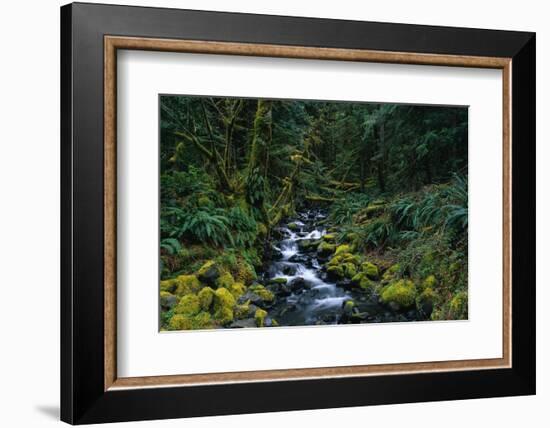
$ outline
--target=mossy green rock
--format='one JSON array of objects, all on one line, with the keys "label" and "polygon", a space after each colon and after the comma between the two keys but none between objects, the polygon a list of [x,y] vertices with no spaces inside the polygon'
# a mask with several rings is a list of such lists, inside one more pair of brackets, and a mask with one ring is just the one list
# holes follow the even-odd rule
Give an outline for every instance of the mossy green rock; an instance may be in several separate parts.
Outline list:
[{"label": "mossy green rock", "polygon": [[181,275],[174,279],[176,287],[174,294],[181,296],[188,294],[197,292],[200,288],[200,283],[198,279],[195,275]]},{"label": "mossy green rock", "polygon": [[377,280],[379,277],[379,271],[377,266],[370,262],[363,262],[361,266],[361,270],[365,273],[367,277],[373,280]]},{"label": "mossy green rock", "polygon": [[415,304],[416,290],[413,281],[402,279],[391,283],[383,289],[381,296],[382,301],[387,304],[393,306],[397,309],[405,309],[410,307]]},{"label": "mossy green rock", "polygon": [[265,318],[267,317],[267,313],[265,310],[261,309],[257,309],[255,313],[254,317],[257,327],[263,327],[264,325]]},{"label": "mossy green rock", "polygon": [[234,318],[238,319],[238,320],[247,318],[249,314],[250,310],[250,305],[247,301],[247,303],[236,305],[234,311]]},{"label": "mossy green rock", "polygon": [[218,266],[215,261],[210,260],[203,264],[201,268],[197,272],[197,276],[199,281],[210,286],[215,285],[216,281],[220,276],[220,271]]},{"label": "mossy green rock", "polygon": [[169,280],[164,280],[160,282],[160,292],[164,291],[173,294],[176,290],[178,285],[175,279],[167,279]]},{"label": "mossy green rock", "polygon": [[331,244],[327,242],[321,242],[317,248],[318,255],[325,256],[325,257],[334,253],[336,246],[335,244]]},{"label": "mossy green rock", "polygon": [[218,278],[215,282],[216,286],[219,288],[224,288],[231,289],[231,287],[235,282],[233,276],[228,272],[223,272]]},{"label": "mossy green rock", "polygon": [[352,277],[351,282],[354,285],[359,286],[362,290],[367,290],[371,289],[374,285],[374,283],[368,278],[364,272],[361,272]]},{"label": "mossy green rock", "polygon": [[357,273],[356,266],[352,263],[351,262],[347,262],[342,265],[343,271],[344,276],[349,279],[353,278]]},{"label": "mossy green rock", "polygon": [[181,299],[175,308],[173,313],[177,314],[189,316],[196,315],[200,310],[200,302],[198,296],[191,294],[182,297]]},{"label": "mossy green rock", "polygon": [[240,282],[246,285],[251,284],[257,277],[256,271],[253,266],[249,264],[246,260],[240,258],[237,262],[237,266],[236,270],[234,274],[235,281]]},{"label": "mossy green rock", "polygon": [[234,313],[233,311],[236,304],[236,300],[229,290],[225,288],[219,288],[214,292],[213,303],[214,318],[220,322],[220,324],[224,325],[230,323],[234,318]]},{"label": "mossy green rock", "polygon": [[352,250],[350,245],[346,244],[342,244],[337,247],[335,251],[335,255],[337,255],[345,253],[350,253],[351,251]]},{"label": "mossy green rock", "polygon": [[208,310],[210,307],[212,303],[214,295],[214,290],[209,287],[205,287],[198,293],[199,303],[202,310]]},{"label": "mossy green rock", "polygon": [[343,278],[344,278],[344,270],[342,266],[343,265],[331,265],[333,266],[328,266],[327,270],[327,274],[329,278],[330,279],[337,280]]},{"label": "mossy green rock", "polygon": [[287,225],[288,229],[292,230],[290,231],[295,231],[299,230],[299,226],[294,222],[292,222]]},{"label": "mossy green rock", "polygon": [[285,278],[273,278],[269,280],[269,283],[272,284],[283,285],[287,283],[289,281]]},{"label": "mossy green rock", "polygon": [[352,263],[356,266],[359,266],[360,262],[360,260],[359,256],[354,255],[350,253],[341,253],[343,254],[336,255],[328,262],[328,266],[336,266],[345,263]]},{"label": "mossy green rock", "polygon": [[161,291],[160,294],[160,303],[161,307],[168,310],[175,306],[177,302],[177,297],[174,295],[166,291]]},{"label": "mossy green rock", "polygon": [[330,243],[335,243],[336,239],[336,235],[332,233],[328,234],[326,234],[322,236],[322,239],[327,242]]},{"label": "mossy green rock", "polygon": [[231,294],[237,299],[243,295],[246,291],[247,290],[243,283],[239,283],[241,282],[237,282],[232,285],[231,284],[230,290]]},{"label": "mossy green rock", "polygon": [[250,291],[258,296],[265,302],[271,302],[273,301],[275,297],[273,293],[260,284],[257,284],[250,287],[249,286],[249,291]]}]

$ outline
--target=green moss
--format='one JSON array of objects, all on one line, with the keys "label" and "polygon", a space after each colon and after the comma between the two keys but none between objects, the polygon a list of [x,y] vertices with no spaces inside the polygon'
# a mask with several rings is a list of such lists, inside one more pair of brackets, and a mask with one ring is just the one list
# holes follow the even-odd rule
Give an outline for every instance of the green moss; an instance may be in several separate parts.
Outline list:
[{"label": "green moss", "polygon": [[200,312],[199,314],[193,315],[176,314],[169,320],[168,325],[168,330],[184,330],[203,329],[210,328],[214,326],[210,313],[206,312]]},{"label": "green moss", "polygon": [[200,310],[200,303],[199,299],[196,295],[190,294],[182,297],[180,301],[175,308],[174,311],[175,314],[185,315],[189,316],[197,314]]},{"label": "green moss", "polygon": [[202,310],[208,310],[210,307],[212,303],[214,295],[214,291],[212,288],[208,287],[204,287],[198,294],[199,303]]},{"label": "green moss", "polygon": [[288,229],[292,230],[290,231],[295,231],[299,229],[299,226],[294,222],[292,222],[287,225]]},{"label": "green moss", "polygon": [[236,305],[234,311],[234,317],[237,319],[242,319],[247,318],[250,311],[249,301],[247,303],[239,305]]},{"label": "green moss", "polygon": [[234,277],[236,281],[248,285],[252,283],[257,277],[254,267],[249,264],[246,260],[238,259],[236,269]]},{"label": "green moss", "polygon": [[352,284],[353,284],[358,286],[364,290],[369,290],[374,284],[367,276],[364,272],[360,272],[355,275],[351,280]]},{"label": "green moss", "polygon": [[343,273],[346,278],[353,278],[357,273],[356,267],[353,263],[349,262],[343,264]]},{"label": "green moss", "polygon": [[165,308],[171,308],[175,305],[177,301],[177,297],[170,293],[166,291],[161,291],[160,294],[160,305]]},{"label": "green moss", "polygon": [[364,262],[361,266],[361,269],[366,275],[368,277],[371,279],[376,280],[379,278],[379,271],[377,266],[372,263],[367,261],[368,262]]},{"label": "green moss", "polygon": [[267,302],[271,302],[273,301],[275,297],[273,293],[265,288],[262,284],[257,284],[250,287],[249,286],[249,291],[251,291],[260,297],[263,301]]},{"label": "green moss", "polygon": [[219,288],[223,287],[224,288],[231,289],[232,286],[235,282],[233,276],[228,272],[224,272],[216,281],[216,286]]},{"label": "green moss", "polygon": [[400,265],[398,264],[394,264],[386,270],[382,276],[382,282],[387,283],[391,281],[397,277],[401,269]]},{"label": "green moss", "polygon": [[422,288],[424,289],[428,289],[428,288],[432,289],[433,288],[437,285],[437,281],[434,275],[428,275],[430,276],[426,277],[422,283]]},{"label": "green moss", "polygon": [[343,253],[347,253],[351,252],[351,246],[347,244],[344,244],[340,245],[336,248],[335,255],[338,255]]},{"label": "green moss", "polygon": [[345,302],[344,307],[344,312],[348,314],[351,314],[355,306],[355,302],[353,300],[349,300]]},{"label": "green moss", "polygon": [[178,285],[175,279],[167,279],[169,280],[164,280],[160,282],[160,290],[163,291],[168,292],[173,294],[176,290]]},{"label": "green moss", "polygon": [[336,240],[336,235],[332,233],[328,234],[326,234],[322,236],[322,239],[327,242],[330,243],[334,243]]},{"label": "green moss", "polygon": [[360,264],[360,258],[357,256],[350,253],[341,253],[343,254],[336,255],[329,261],[327,265],[330,266],[335,266],[340,265],[346,263],[351,263],[357,266]]},{"label": "green moss", "polygon": [[176,284],[176,288],[175,293],[176,295],[181,296],[197,292],[200,288],[200,283],[196,275],[180,275],[174,280]]},{"label": "green moss", "polygon": [[212,326],[212,321],[210,313],[206,312],[200,312],[199,314],[195,316],[192,320],[192,324],[194,329],[208,328]]},{"label": "green moss", "polygon": [[334,253],[336,246],[335,244],[331,244],[323,241],[319,245],[317,249],[318,253],[325,256],[329,255]]},{"label": "green moss", "polygon": [[262,327],[264,326],[264,322],[267,315],[267,313],[266,311],[261,309],[257,309],[255,313],[254,317],[256,324],[258,327]]},{"label": "green moss", "polygon": [[381,296],[383,302],[387,304],[391,303],[396,304],[401,308],[407,308],[411,306],[415,303],[416,291],[413,282],[409,280],[402,279],[391,283],[383,289]]},{"label": "green moss", "polygon": [[285,284],[288,282],[286,278],[274,278],[270,280],[269,279],[269,283],[274,284],[284,285]]},{"label": "green moss", "polygon": [[192,329],[192,323],[190,319],[190,318],[180,314],[175,314],[170,320],[168,324],[168,329],[171,330],[187,330]]},{"label": "green moss", "polygon": [[467,317],[468,303],[468,296],[466,292],[460,292],[453,296],[450,302],[449,309],[450,307],[450,319],[463,319]]},{"label": "green moss", "polygon": [[217,280],[220,275],[219,267],[215,261],[209,260],[201,266],[201,267],[197,272],[197,277],[199,281],[206,284],[211,285]]},{"label": "green moss", "polygon": [[238,282],[231,285],[230,290],[231,294],[237,299],[241,296],[246,292],[246,288],[244,285],[244,284]]},{"label": "green moss", "polygon": [[236,303],[235,299],[231,292],[225,288],[219,288],[214,292],[213,301],[213,308],[215,312],[223,307],[227,307],[233,309]]},{"label": "green moss", "polygon": [[215,319],[217,320],[219,324],[224,325],[226,325],[230,323],[234,320],[234,313],[232,309],[228,307],[222,307],[216,311],[214,315]]},{"label": "green moss", "polygon": [[327,273],[329,277],[338,279],[344,277],[344,270],[342,266],[343,265],[331,265],[333,266],[328,266],[327,271]]}]

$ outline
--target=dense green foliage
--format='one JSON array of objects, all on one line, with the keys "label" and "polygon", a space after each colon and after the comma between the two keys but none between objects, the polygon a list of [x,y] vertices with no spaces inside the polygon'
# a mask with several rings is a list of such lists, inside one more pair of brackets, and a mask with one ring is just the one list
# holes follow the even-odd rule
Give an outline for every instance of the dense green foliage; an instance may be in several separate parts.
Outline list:
[{"label": "dense green foliage", "polygon": [[[436,280],[430,286],[435,304],[432,319],[463,318],[467,316],[467,238],[468,216],[467,165],[467,108],[380,104],[163,96],[161,100],[161,257],[163,292],[182,298],[173,284],[183,276],[195,275],[209,260],[217,266],[219,276],[232,279],[224,286],[236,297],[244,294],[251,285],[268,251],[271,231],[281,220],[305,205],[322,205],[329,210],[327,224],[336,230],[336,245],[349,242],[357,254],[371,258],[383,271],[392,266],[400,266],[395,275],[407,283],[421,284],[430,276]],[[229,311],[229,298],[221,293],[216,309],[186,312],[169,302],[163,306],[163,328],[203,328],[223,325],[237,316],[237,303]],[[263,325],[264,316],[256,313],[256,324]],[[245,287],[234,290],[235,283]],[[427,287],[418,285],[418,293]]]}]

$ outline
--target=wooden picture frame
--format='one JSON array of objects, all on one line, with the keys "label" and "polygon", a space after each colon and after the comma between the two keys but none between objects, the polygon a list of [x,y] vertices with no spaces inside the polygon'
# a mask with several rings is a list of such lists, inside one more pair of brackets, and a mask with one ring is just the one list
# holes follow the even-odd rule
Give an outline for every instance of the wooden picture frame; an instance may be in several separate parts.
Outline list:
[{"label": "wooden picture frame", "polygon": [[[61,8],[62,194],[62,275],[61,312],[62,420],[73,424],[380,404],[527,394],[535,393],[535,195],[535,34],[529,33],[360,22],[86,4],[75,3]],[[116,365],[116,49],[356,61],[501,69],[503,74],[503,294],[503,358],[380,365],[336,367],[126,378],[117,377]]]}]

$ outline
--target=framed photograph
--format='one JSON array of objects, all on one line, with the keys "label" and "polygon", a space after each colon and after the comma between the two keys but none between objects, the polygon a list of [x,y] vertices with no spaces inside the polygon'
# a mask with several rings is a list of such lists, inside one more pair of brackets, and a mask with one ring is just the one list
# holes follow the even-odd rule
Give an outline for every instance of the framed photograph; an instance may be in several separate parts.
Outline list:
[{"label": "framed photograph", "polygon": [[61,419],[76,424],[535,394],[535,34],[531,33],[75,3],[61,8],[61,146],[62,166]]}]

